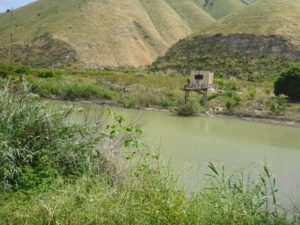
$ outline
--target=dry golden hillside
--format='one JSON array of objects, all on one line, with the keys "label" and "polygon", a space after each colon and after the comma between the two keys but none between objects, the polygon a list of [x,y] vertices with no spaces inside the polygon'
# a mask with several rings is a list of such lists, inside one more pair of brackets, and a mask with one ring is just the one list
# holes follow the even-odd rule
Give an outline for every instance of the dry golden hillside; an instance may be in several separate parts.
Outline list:
[{"label": "dry golden hillside", "polygon": [[282,36],[296,46],[300,46],[300,0],[259,0],[258,2],[246,8],[223,18],[209,26],[201,33],[214,34],[220,33],[224,34],[228,34],[241,33],[245,34],[268,35],[278,35]]},{"label": "dry golden hillside", "polygon": [[[70,57],[81,67],[118,66],[139,66],[149,64],[158,56],[164,53],[172,44],[212,23],[215,19],[202,9],[200,5],[195,4],[192,0],[179,1],[161,0],[40,0],[13,12],[13,26],[14,60],[38,66],[50,66],[42,53],[47,50],[52,61],[57,61],[58,55],[68,61]],[[10,41],[10,13],[2,13],[0,17],[0,61],[8,61]],[[57,65],[64,64],[64,62],[57,62]],[[53,43],[58,44],[53,47]]]},{"label": "dry golden hillside", "polygon": [[190,69],[204,69],[214,71],[220,75],[225,76],[234,76],[251,80],[268,78],[276,76],[277,73],[289,67],[300,63],[300,0],[259,0],[252,5],[226,16],[210,25],[200,32],[194,35],[188,37],[178,42],[170,48],[164,56],[159,58],[152,66],[156,69],[175,69],[183,71]]}]

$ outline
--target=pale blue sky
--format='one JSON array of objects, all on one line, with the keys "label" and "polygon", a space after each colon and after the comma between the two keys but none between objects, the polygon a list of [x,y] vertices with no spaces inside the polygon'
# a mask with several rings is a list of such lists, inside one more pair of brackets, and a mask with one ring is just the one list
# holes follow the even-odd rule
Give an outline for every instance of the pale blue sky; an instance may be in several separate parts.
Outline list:
[{"label": "pale blue sky", "polygon": [[13,7],[14,9],[25,5],[31,2],[33,2],[36,0],[0,0],[0,12],[4,12],[8,9],[12,8]]}]

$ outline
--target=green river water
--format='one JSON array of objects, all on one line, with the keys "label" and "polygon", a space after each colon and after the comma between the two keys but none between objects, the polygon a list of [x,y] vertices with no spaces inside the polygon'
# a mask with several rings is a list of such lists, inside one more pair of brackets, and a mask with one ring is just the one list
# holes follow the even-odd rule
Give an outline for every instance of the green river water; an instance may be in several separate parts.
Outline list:
[{"label": "green river water", "polygon": [[[300,203],[300,129],[296,128],[245,121],[236,119],[224,118],[192,117],[185,118],[176,116],[171,113],[163,112],[113,108],[113,111],[124,116],[127,121],[140,124],[145,130],[144,140],[148,143],[155,149],[159,149],[163,158],[171,163],[175,170],[179,175],[180,181],[184,183],[188,191],[192,191],[203,186],[203,182],[206,178],[204,174],[207,170],[207,165],[210,161],[214,162],[218,165],[223,166],[230,171],[238,171],[242,169],[253,176],[258,172],[266,160],[270,166],[272,172],[276,177],[281,197]],[[103,107],[95,104],[89,104],[75,103],[84,110],[76,116],[84,115],[86,111],[90,116],[97,116]]]}]

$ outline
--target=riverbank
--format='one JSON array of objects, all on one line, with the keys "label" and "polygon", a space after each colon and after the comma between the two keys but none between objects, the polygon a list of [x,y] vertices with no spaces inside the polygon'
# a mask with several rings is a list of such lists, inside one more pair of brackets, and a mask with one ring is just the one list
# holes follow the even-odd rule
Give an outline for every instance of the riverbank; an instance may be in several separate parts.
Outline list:
[{"label": "riverbank", "polygon": [[[288,117],[282,116],[265,115],[259,114],[254,114],[250,112],[219,112],[216,114],[212,114],[209,111],[205,112],[199,112],[192,116],[216,118],[229,118],[243,120],[260,123],[270,124],[284,126],[299,128],[300,128],[300,121]],[[119,103],[108,101],[99,101],[93,100],[95,101],[89,100],[90,101],[84,100],[76,100],[72,102],[77,102],[87,104],[94,104],[112,107],[119,108],[141,110],[150,111],[154,111],[168,113],[173,113],[173,114],[178,116],[176,111],[167,109],[148,107],[139,107],[127,108],[123,105]],[[63,101],[65,100],[59,99],[46,99],[49,100],[58,100]]]},{"label": "riverbank", "polygon": [[[32,87],[32,91],[44,98],[72,101],[80,101],[93,102],[99,104],[106,104],[112,106],[128,108],[154,110],[174,112],[185,115],[218,116],[226,116],[253,121],[299,127],[300,119],[300,103],[287,102],[279,97],[274,96],[273,91],[273,81],[259,82],[254,82],[232,79],[215,78],[214,83],[216,90],[208,94],[208,101],[204,107],[199,104],[203,96],[192,92],[186,104],[184,100],[184,92],[180,90],[187,83],[186,78],[181,74],[175,74],[151,73],[143,71],[117,71],[105,70],[101,71],[91,70],[86,70],[82,71],[76,70],[61,71],[43,70],[34,70],[25,76]],[[18,76],[9,76],[11,80],[18,80]],[[0,81],[5,82],[5,79],[0,79]]]},{"label": "riverbank", "polygon": [[252,114],[248,112],[239,112],[235,113],[225,113],[220,116],[232,117],[231,118],[246,120],[249,121],[262,123],[269,124],[285,126],[300,128],[300,121],[297,119],[296,121],[295,119],[283,116],[262,115],[260,114]]}]

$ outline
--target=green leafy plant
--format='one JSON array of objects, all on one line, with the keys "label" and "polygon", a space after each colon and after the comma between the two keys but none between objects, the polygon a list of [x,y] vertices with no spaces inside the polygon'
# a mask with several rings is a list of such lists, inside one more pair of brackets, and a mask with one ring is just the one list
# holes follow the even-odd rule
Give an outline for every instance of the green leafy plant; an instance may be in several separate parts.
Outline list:
[{"label": "green leafy plant", "polygon": [[31,73],[31,68],[27,66],[16,66],[10,65],[0,64],[0,77],[6,77],[10,75],[26,75]]},{"label": "green leafy plant", "polygon": [[209,163],[209,167],[210,171],[207,175],[209,176],[209,184],[206,190],[202,193],[202,197],[198,197],[205,203],[203,205],[206,210],[204,214],[207,221],[211,221],[209,224],[278,224],[285,224],[284,217],[280,213],[277,195],[276,181],[270,170],[270,169],[266,162],[262,170],[258,176],[258,179],[252,179],[244,174],[243,171],[234,173],[227,173],[223,166],[221,169],[212,163]]},{"label": "green leafy plant", "polygon": [[103,166],[104,158],[100,155],[96,156],[94,150],[95,146],[99,141],[99,137],[97,133],[93,134],[92,130],[82,125],[66,123],[71,112],[71,108],[59,109],[52,109],[46,104],[42,103],[36,95],[32,95],[24,82],[23,90],[18,97],[14,94],[10,94],[8,86],[0,90],[0,186],[4,189],[11,189],[28,188],[43,183],[45,180],[60,176],[69,179],[85,172],[90,168],[95,166],[94,170],[100,171]]},{"label": "green leafy plant", "polygon": [[178,103],[180,104],[178,108],[176,110],[177,114],[181,116],[190,116],[194,115],[199,112],[200,112],[201,108],[200,106],[200,102],[195,99],[190,99],[185,103]]},{"label": "green leafy plant", "polygon": [[60,77],[64,74],[63,73],[61,70],[57,70],[43,69],[44,70],[39,70],[36,72],[38,77],[43,78],[51,78]]},{"label": "green leafy plant", "polygon": [[229,91],[238,91],[239,89],[238,85],[236,80],[232,79],[234,80],[227,80],[225,84],[225,89]]},{"label": "green leafy plant", "polygon": [[250,99],[253,100],[254,100],[257,94],[257,92],[256,88],[253,87],[249,87],[248,90],[248,94]]},{"label": "green leafy plant", "polygon": [[138,136],[142,135],[143,133],[143,129],[138,127],[134,127],[125,123],[125,119],[123,116],[112,113],[113,116],[116,123],[112,124],[108,124],[106,127],[107,130],[109,130],[109,135],[110,139],[114,139],[120,135],[124,135],[125,134],[123,141],[124,147],[128,148],[129,147],[133,147],[137,148],[140,146],[140,142],[138,138]]},{"label": "green leafy plant", "polygon": [[287,97],[283,95],[279,95],[279,96],[272,97],[267,103],[269,105],[269,109],[274,113],[278,115],[283,113],[287,108],[288,104],[287,101]]},{"label": "green leafy plant", "polygon": [[228,90],[230,91],[225,92],[225,97],[224,102],[225,106],[228,111],[233,111],[234,109],[235,108],[239,106],[240,104],[241,99],[236,91]]}]

